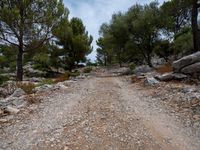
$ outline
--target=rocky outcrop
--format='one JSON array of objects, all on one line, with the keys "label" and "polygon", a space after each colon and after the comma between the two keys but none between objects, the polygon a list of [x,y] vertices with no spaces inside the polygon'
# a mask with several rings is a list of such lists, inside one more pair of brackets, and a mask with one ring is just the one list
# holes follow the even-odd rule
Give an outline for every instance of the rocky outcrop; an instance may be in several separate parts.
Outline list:
[{"label": "rocky outcrop", "polygon": [[174,62],[172,66],[173,66],[173,69],[175,73],[180,73],[192,76],[192,77],[199,78],[200,76],[200,52],[197,52],[188,56],[186,56]]},{"label": "rocky outcrop", "polygon": [[147,86],[155,86],[160,83],[159,82],[158,80],[157,80],[153,77],[146,77],[145,81],[144,79],[144,84]]},{"label": "rocky outcrop", "polygon": [[171,72],[173,73],[167,73],[162,75],[158,75],[154,77],[160,81],[164,81],[177,80],[183,80],[188,78],[188,76],[184,74],[179,73],[175,73]]},{"label": "rocky outcrop", "polygon": [[136,67],[134,71],[136,75],[141,75],[141,74],[150,72],[154,70],[154,69],[146,65],[141,66],[137,67]]},{"label": "rocky outcrop", "polygon": [[188,74],[196,76],[196,75],[200,75],[200,62],[196,62],[198,63],[195,63],[191,65],[185,67],[180,71],[186,74]]},{"label": "rocky outcrop", "polygon": [[12,97],[18,97],[22,96],[26,94],[24,90],[20,88],[18,88],[18,90],[17,88],[11,96]]},{"label": "rocky outcrop", "polygon": [[173,72],[162,75],[156,76],[155,78],[161,81],[179,80],[183,80],[189,78],[195,78],[200,79],[200,52],[196,52],[196,53],[186,56],[174,62],[173,62],[172,66],[173,68]]},{"label": "rocky outcrop", "polygon": [[28,64],[24,66],[24,72],[25,76],[30,77],[42,77],[46,75],[46,72],[35,69],[34,69],[33,65],[29,64]]}]

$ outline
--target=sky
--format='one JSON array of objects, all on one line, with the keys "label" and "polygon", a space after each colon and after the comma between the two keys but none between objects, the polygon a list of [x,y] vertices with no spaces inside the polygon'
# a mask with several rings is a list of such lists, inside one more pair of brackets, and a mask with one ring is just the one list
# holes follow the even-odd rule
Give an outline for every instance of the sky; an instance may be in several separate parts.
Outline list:
[{"label": "sky", "polygon": [[[98,32],[101,25],[105,22],[109,22],[111,18],[113,13],[116,13],[120,11],[124,12],[128,10],[128,8],[129,8],[136,3],[142,4],[146,4],[151,2],[153,0],[64,0],[65,6],[69,9],[70,13],[70,18],[74,17],[78,17],[81,18],[86,28],[90,35],[92,35],[94,39],[92,44],[94,48],[93,52],[87,57],[93,61],[95,61],[96,57],[96,51],[95,51],[97,47],[96,44],[96,40],[97,40],[99,36],[99,32]],[[158,0],[159,3],[163,3],[164,0]]]}]

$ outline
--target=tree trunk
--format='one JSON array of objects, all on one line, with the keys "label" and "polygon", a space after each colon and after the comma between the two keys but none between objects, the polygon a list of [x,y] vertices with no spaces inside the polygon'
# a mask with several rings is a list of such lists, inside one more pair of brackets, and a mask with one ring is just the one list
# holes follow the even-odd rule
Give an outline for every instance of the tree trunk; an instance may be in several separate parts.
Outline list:
[{"label": "tree trunk", "polygon": [[22,81],[23,79],[23,48],[21,47],[20,46],[18,50],[17,61],[17,81]]},{"label": "tree trunk", "polygon": [[149,67],[153,68],[153,65],[151,61],[151,57],[152,56],[148,55],[146,60],[148,65],[149,65]]},{"label": "tree trunk", "polygon": [[118,55],[119,55],[118,59],[119,57],[119,64],[121,69],[122,65],[122,56],[121,56],[123,52],[122,48],[119,49],[120,51]]},{"label": "tree trunk", "polygon": [[193,39],[194,51],[200,51],[200,38],[198,26],[198,0],[193,0],[192,15],[192,25]]},{"label": "tree trunk", "polygon": [[108,57],[104,56],[104,66],[107,66],[107,58]]}]

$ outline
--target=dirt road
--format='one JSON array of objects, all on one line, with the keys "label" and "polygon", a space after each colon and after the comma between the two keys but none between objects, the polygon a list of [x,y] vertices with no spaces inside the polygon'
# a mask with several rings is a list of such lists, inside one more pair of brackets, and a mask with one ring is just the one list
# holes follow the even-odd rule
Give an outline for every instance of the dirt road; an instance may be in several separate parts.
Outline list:
[{"label": "dirt road", "polygon": [[[123,77],[90,77],[90,78],[79,81],[70,85],[68,89],[48,93],[39,106],[33,110],[31,114],[19,115],[15,122],[7,126],[2,126],[0,130],[0,149],[11,150],[52,150],[106,150],[140,150],[151,149],[155,150],[159,149],[174,150],[196,150],[200,148],[199,139],[192,136],[188,129],[183,128],[181,124],[177,122],[175,116],[169,115],[165,109],[157,103],[153,103],[148,97],[143,97],[138,88]],[[34,105],[29,108],[38,106]]]}]

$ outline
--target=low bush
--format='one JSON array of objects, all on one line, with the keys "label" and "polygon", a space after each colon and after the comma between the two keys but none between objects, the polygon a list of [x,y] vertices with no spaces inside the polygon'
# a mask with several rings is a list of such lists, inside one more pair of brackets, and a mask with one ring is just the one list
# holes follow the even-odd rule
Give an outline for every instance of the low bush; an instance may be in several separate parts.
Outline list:
[{"label": "low bush", "polygon": [[41,81],[41,82],[36,85],[37,87],[47,84],[52,85],[50,84],[54,84],[54,80],[52,79],[45,79]]},{"label": "low bush", "polygon": [[9,77],[0,75],[0,85],[1,85],[5,82],[9,80]]},{"label": "low bush", "polygon": [[86,67],[85,69],[84,67],[83,73],[89,73],[93,70],[92,69],[91,67]]},{"label": "low bush", "polygon": [[71,78],[72,77],[76,77],[80,75],[80,72],[78,70],[74,70],[76,71],[70,73]]},{"label": "low bush", "polygon": [[172,65],[170,64],[166,64],[156,69],[157,72],[162,74],[172,72],[173,70]]},{"label": "low bush", "polygon": [[31,94],[33,95],[31,95],[26,96],[25,100],[26,98],[26,102],[27,101],[31,104],[40,103],[41,101],[41,99],[35,95]]},{"label": "low bush", "polygon": [[54,81],[51,79],[44,79],[40,84],[42,85],[47,84],[51,85],[49,84],[54,84]]},{"label": "low bush", "polygon": [[62,82],[68,80],[70,78],[71,74],[71,73],[67,71],[68,72],[66,72],[54,80],[54,83]]},{"label": "low bush", "polygon": [[129,65],[129,69],[132,71],[134,71],[136,67],[134,63],[132,63]]},{"label": "low bush", "polygon": [[33,93],[33,89],[37,86],[35,84],[31,83],[24,83],[18,82],[17,85],[17,87],[22,89],[28,94],[32,94]]}]

